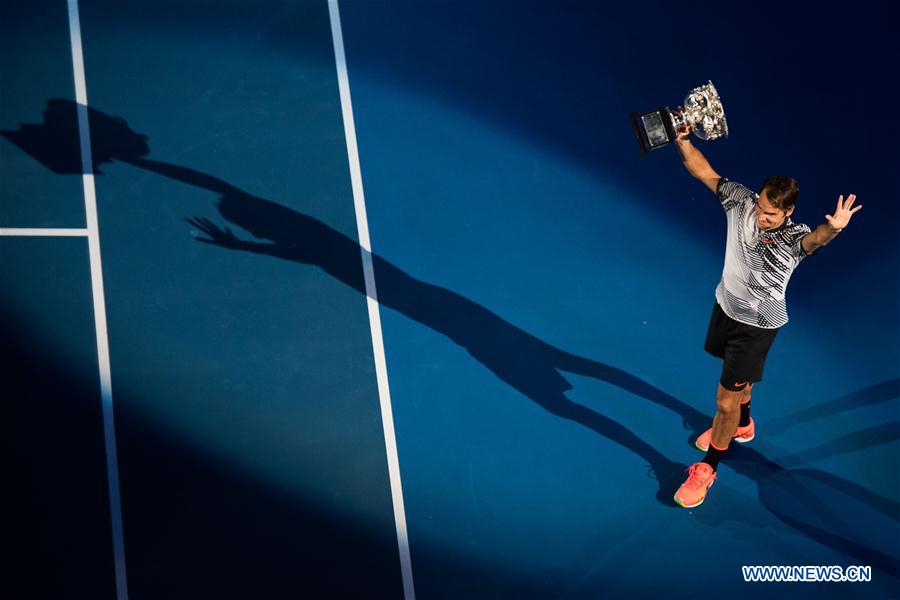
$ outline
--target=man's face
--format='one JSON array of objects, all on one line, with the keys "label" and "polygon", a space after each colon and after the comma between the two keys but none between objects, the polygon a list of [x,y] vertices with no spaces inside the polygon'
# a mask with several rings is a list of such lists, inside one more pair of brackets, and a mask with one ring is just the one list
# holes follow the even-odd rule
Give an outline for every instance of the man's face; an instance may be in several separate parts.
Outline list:
[{"label": "man's face", "polygon": [[793,206],[787,211],[774,207],[768,199],[765,189],[760,195],[755,206],[757,225],[760,230],[770,230],[780,227],[788,216],[793,212]]}]

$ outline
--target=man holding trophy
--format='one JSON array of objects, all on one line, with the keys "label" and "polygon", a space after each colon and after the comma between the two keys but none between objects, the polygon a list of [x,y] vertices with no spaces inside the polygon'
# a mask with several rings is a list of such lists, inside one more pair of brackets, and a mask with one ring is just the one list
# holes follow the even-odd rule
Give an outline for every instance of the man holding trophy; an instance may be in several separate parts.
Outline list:
[{"label": "man holding trophy", "polygon": [[752,385],[761,381],[765,359],[778,331],[788,320],[785,297],[786,288],[792,272],[803,259],[831,241],[848,225],[852,217],[862,206],[853,207],[856,195],[840,196],[834,213],[813,231],[807,226],[790,220],[800,193],[797,181],[789,177],[773,176],[765,180],[757,193],[746,187],[719,176],[688,137],[692,132],[700,138],[709,140],[727,136],[728,130],[721,101],[710,82],[693,90],[687,97],[683,108],[671,112],[667,107],[639,116],[632,114],[632,122],[643,153],[674,143],[689,173],[717,195],[727,219],[727,237],[724,266],[705,342],[706,351],[723,360],[712,427],[701,434],[694,445],[707,455],[688,469],[688,478],[675,494],[674,501],[686,509],[700,505],[714,481],[718,464],[732,440],[744,444],[755,437],[755,424],[749,414]]}]

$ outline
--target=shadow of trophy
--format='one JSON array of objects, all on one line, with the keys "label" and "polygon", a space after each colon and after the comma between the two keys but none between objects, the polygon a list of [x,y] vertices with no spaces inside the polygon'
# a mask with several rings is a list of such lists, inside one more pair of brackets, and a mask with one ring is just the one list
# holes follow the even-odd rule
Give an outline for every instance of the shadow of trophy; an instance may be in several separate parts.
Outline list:
[{"label": "shadow of trophy", "polygon": [[[55,98],[49,100],[43,115],[44,122],[39,124],[21,124],[17,130],[2,130],[0,134],[12,143],[56,174],[83,174],[78,121],[79,104],[71,100]],[[90,132],[93,174],[102,174],[98,167],[116,160],[131,161],[149,154],[148,137],[131,130],[124,119],[107,115],[87,107]]]}]

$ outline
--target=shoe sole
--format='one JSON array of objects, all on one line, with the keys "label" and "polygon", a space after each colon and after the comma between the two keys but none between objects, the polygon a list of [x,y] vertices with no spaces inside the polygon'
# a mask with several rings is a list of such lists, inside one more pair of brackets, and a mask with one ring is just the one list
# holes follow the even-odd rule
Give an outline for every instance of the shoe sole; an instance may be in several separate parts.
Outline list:
[{"label": "shoe sole", "polygon": [[[747,443],[755,439],[755,432],[754,435],[748,438],[745,438],[738,436],[732,438],[732,441],[742,444]],[[703,452],[708,452],[708,446],[704,448],[700,446],[695,442],[695,448]]]},{"label": "shoe sole", "polygon": [[700,499],[700,501],[695,504],[689,505],[684,504],[677,496],[677,492],[673,498],[676,504],[684,508],[693,508],[698,506],[702,504],[705,500],[706,496],[711,488],[715,481],[714,479],[707,489],[707,493]]}]

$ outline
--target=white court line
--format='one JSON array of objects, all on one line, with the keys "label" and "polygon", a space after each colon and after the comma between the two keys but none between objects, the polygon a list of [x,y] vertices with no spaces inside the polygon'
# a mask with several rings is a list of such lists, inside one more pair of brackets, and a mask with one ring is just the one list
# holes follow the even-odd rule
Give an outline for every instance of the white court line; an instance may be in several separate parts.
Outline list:
[{"label": "white court line", "polygon": [[0,236],[19,237],[88,237],[88,229],[69,228],[0,228]]},{"label": "white court line", "polygon": [[118,470],[107,325],[100,248],[95,185],[92,164],[86,85],[78,4],[77,0],[68,0],[68,14],[81,151],[85,207],[95,322],[106,459],[109,500],[110,504],[117,600],[127,600],[127,587],[122,516]]},{"label": "white court line", "polygon": [[384,434],[388,463],[395,524],[399,549],[404,596],[408,600],[413,600],[415,596],[399,464],[383,340],[382,336],[380,315],[373,269],[371,249],[358,151],[338,4],[337,0],[328,0],[343,118],[362,261],[363,265],[368,308]]}]

